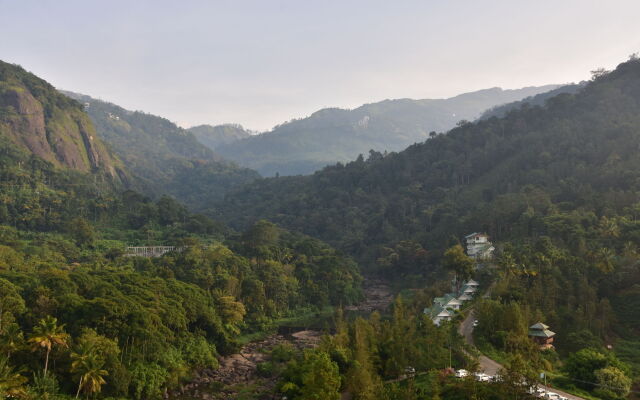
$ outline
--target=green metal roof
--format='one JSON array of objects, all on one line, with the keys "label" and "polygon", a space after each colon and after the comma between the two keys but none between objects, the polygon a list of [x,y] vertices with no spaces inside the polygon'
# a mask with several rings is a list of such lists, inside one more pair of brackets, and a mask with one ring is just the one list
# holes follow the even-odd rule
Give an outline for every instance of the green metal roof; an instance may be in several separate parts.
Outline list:
[{"label": "green metal roof", "polygon": [[538,322],[530,327],[529,330],[528,335],[531,336],[549,338],[554,336],[555,332],[549,330],[547,325],[544,324],[540,322]]},{"label": "green metal roof", "polygon": [[549,338],[555,336],[555,332],[553,332],[549,330],[529,330],[529,331],[528,335],[531,336]]}]

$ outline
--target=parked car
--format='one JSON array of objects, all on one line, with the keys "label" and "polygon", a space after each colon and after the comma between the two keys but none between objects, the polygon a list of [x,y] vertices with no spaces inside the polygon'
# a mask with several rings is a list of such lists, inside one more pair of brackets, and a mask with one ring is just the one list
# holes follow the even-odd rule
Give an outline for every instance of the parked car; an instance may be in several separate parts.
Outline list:
[{"label": "parked car", "polygon": [[474,375],[477,381],[484,382],[488,382],[490,381],[492,377],[486,374],[482,373],[474,373]]},{"label": "parked car", "polygon": [[463,378],[468,376],[469,374],[469,372],[467,370],[463,369],[459,369],[455,372],[455,376],[458,378]]},{"label": "parked car", "polygon": [[473,325],[473,327],[477,327],[478,325],[478,320],[474,320]]},{"label": "parked car", "polygon": [[410,366],[405,368],[405,373],[406,377],[411,378],[415,376],[416,375],[416,371],[414,367],[413,367]]}]

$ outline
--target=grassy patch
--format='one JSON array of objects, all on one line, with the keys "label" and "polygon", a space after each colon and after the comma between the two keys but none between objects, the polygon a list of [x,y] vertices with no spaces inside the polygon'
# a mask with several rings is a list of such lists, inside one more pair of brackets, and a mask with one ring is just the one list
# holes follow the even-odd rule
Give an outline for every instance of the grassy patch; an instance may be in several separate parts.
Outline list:
[{"label": "grassy patch", "polygon": [[245,333],[237,338],[238,344],[243,345],[252,342],[262,340],[271,335],[277,332],[280,327],[296,327],[314,329],[322,329],[325,322],[328,322],[334,313],[334,307],[328,306],[319,310],[311,308],[305,308],[293,311],[286,316],[271,321],[266,328],[258,331]]},{"label": "grassy patch", "polygon": [[319,310],[310,308],[306,308],[294,311],[287,316],[274,320],[272,324],[275,327],[280,327],[284,326],[293,327],[305,327],[319,329],[326,320],[332,316],[334,312],[334,307],[328,306]]}]

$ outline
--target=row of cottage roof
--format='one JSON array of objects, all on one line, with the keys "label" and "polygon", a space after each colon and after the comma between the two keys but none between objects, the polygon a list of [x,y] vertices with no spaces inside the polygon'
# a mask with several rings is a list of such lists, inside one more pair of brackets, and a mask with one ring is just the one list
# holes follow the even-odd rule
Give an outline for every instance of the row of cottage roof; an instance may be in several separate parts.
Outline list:
[{"label": "row of cottage roof", "polygon": [[454,315],[456,311],[460,309],[464,302],[471,300],[479,287],[479,283],[471,279],[463,283],[462,288],[456,293],[448,293],[442,297],[438,297],[434,299],[432,307],[425,308],[423,312],[431,318],[434,323],[439,326],[442,321],[450,320]]}]

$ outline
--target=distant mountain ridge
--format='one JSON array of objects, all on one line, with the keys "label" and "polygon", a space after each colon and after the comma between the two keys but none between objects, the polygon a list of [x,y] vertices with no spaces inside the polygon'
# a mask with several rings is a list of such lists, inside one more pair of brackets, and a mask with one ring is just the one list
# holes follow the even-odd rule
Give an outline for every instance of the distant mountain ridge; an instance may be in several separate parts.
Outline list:
[{"label": "distant mountain ridge", "polygon": [[504,117],[508,112],[519,109],[523,106],[544,106],[548,100],[560,94],[573,94],[577,92],[585,86],[588,82],[579,82],[581,83],[561,86],[555,89],[528,97],[521,100],[496,106],[487,110],[480,116],[479,120],[495,117]]},{"label": "distant mountain ridge", "polygon": [[116,105],[81,94],[65,91],[63,93],[81,102],[95,125],[98,132],[133,173],[138,177],[139,189],[146,193],[154,195],[168,194],[174,196],[194,210],[201,209],[212,201],[221,199],[230,188],[253,180],[259,177],[256,172],[224,160],[210,149],[198,141],[192,133],[161,117],[137,111],[130,111]]},{"label": "distant mountain ridge", "polygon": [[229,144],[241,139],[251,136],[251,133],[238,124],[224,124],[215,126],[207,125],[201,125],[192,127],[188,129],[200,142],[212,150],[214,150],[221,145]]},{"label": "distant mountain ridge", "polygon": [[432,131],[443,132],[452,128],[461,120],[475,120],[487,109],[558,88],[559,84],[508,90],[493,88],[463,94],[447,99],[430,99],[418,100],[406,99],[388,100],[364,105],[352,110],[333,108],[322,109],[305,118],[291,121],[275,127],[272,131],[217,146],[216,151],[224,157],[259,171],[263,176],[308,174],[329,164],[354,160],[360,154],[365,154],[372,149],[378,151],[399,151],[414,143],[426,140]]},{"label": "distant mountain ridge", "polygon": [[120,160],[111,153],[105,145],[79,103],[61,94],[50,84],[25,70],[19,66],[0,61],[0,133],[20,148],[50,162],[55,166],[85,172],[102,172],[117,180],[128,180]]}]

